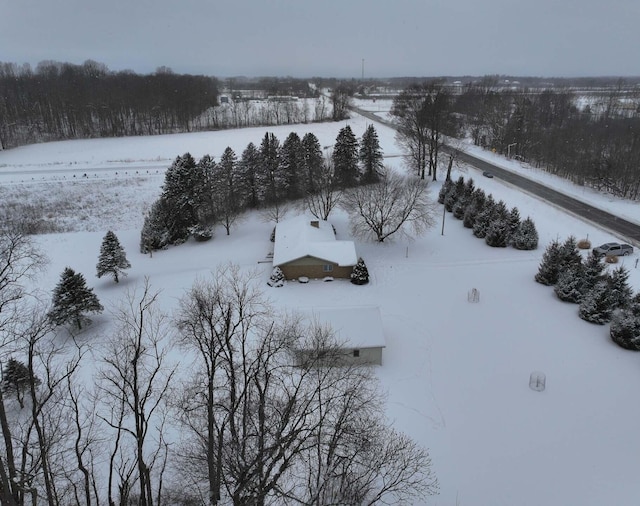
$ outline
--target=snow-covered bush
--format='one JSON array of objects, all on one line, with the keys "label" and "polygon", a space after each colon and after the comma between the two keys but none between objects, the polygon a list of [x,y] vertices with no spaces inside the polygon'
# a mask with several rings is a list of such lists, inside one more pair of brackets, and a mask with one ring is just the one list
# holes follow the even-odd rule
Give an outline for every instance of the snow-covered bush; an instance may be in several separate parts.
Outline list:
[{"label": "snow-covered bush", "polygon": [[629,350],[640,351],[640,298],[637,302],[632,304],[627,308],[616,311],[612,317],[610,329],[610,336],[613,341],[620,346]]},{"label": "snow-covered bush", "polygon": [[584,269],[582,266],[575,266],[572,268],[561,271],[554,289],[555,293],[559,299],[565,302],[580,303],[583,297]]},{"label": "snow-covered bush", "polygon": [[213,231],[211,227],[203,225],[198,225],[192,228],[192,235],[197,242],[205,242],[209,240],[213,237]]},{"label": "snow-covered bush", "polygon": [[499,218],[490,222],[486,232],[485,239],[486,244],[493,247],[499,247],[503,248],[507,246],[510,234],[509,223],[503,219]]},{"label": "snow-covered bush", "polygon": [[369,283],[369,275],[368,270],[364,261],[362,258],[359,258],[351,274],[351,283],[358,285],[363,285]]},{"label": "snow-covered bush", "polygon": [[272,273],[268,282],[267,281],[268,286],[275,287],[282,287],[285,281],[285,277],[281,269],[277,266],[273,268]]},{"label": "snow-covered bush", "polygon": [[591,323],[603,325],[611,320],[613,312],[613,305],[609,287],[607,282],[601,281],[596,284],[592,290],[585,294],[580,305],[579,312],[580,318]]},{"label": "snow-covered bush", "polygon": [[511,241],[514,248],[520,250],[533,250],[537,249],[539,237],[534,223],[529,217],[521,222],[513,236],[511,237]]},{"label": "snow-covered bush", "polygon": [[559,274],[559,269],[561,258],[561,246],[558,240],[553,240],[547,247],[543,255],[538,271],[535,276],[535,281],[548,286],[553,285],[557,282]]}]

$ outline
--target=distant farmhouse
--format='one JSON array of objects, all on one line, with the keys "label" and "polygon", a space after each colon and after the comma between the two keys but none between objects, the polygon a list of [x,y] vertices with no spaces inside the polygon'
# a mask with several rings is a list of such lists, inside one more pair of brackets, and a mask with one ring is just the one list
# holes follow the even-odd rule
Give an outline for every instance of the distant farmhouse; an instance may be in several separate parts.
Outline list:
[{"label": "distant farmhouse", "polygon": [[296,351],[296,360],[299,366],[308,363],[316,363],[323,366],[342,366],[355,364],[382,365],[382,353],[385,346],[385,340],[380,313],[378,306],[349,306],[345,307],[318,307],[298,309],[298,314],[309,322],[324,326],[330,326],[334,333],[338,345],[337,349],[323,349],[321,345],[312,350],[301,348]]},{"label": "distant farmhouse", "polygon": [[315,278],[321,278],[329,276],[337,278],[349,278],[357,261],[355,246],[353,241],[337,241],[333,228],[329,222],[302,215],[297,217],[279,222],[276,226],[275,241],[273,257],[273,265],[280,268],[287,279],[295,279],[300,277]]}]

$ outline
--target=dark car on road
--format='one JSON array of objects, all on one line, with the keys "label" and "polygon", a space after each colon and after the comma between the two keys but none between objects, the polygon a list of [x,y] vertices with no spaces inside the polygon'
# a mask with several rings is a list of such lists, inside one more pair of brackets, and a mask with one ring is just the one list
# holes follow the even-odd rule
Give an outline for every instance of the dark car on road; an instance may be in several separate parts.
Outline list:
[{"label": "dark car on road", "polygon": [[487,171],[485,171],[483,172],[483,176],[484,176],[488,178],[493,178],[494,176],[491,172]]}]

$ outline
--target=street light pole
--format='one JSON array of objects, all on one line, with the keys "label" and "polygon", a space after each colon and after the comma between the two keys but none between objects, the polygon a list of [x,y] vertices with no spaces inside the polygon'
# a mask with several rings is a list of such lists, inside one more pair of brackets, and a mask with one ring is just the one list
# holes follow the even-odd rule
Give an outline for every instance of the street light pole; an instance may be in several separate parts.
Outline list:
[{"label": "street light pole", "polygon": [[512,143],[508,145],[508,158],[511,158],[511,148],[517,145],[517,143]]}]

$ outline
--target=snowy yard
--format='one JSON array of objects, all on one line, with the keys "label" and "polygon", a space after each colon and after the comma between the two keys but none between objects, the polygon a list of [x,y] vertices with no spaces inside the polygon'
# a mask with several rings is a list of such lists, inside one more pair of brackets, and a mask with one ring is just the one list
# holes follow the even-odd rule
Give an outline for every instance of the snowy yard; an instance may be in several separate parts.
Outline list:
[{"label": "snowy yard", "polygon": [[[614,236],[471,169],[457,169],[454,177],[462,174],[511,207],[517,206],[523,219],[531,215],[540,235],[540,247],[534,252],[489,248],[448,212],[442,236],[440,215],[436,226],[418,240],[380,244],[356,242],[356,251],[365,259],[372,279],[367,286],[355,286],[346,281],[298,283],[290,282],[280,289],[265,286],[272,266],[263,262],[272,248],[269,238],[272,226],[254,213],[227,237],[221,228],[209,243],[192,242],[147,256],[139,253],[139,235],[143,211],[159,194],[163,171],[176,156],[188,151],[196,158],[208,153],[218,159],[227,145],[240,154],[249,141],[258,144],[267,129],[283,140],[290,131],[315,133],[322,146],[331,146],[344,122],[151,137],[60,142],[30,146],[0,152],[0,199],[56,203],[51,210],[69,208],[64,226],[73,231],[36,237],[51,261],[39,284],[46,291],[53,289],[66,265],[83,273],[108,311],[95,318],[90,332],[105,333],[110,328],[108,308],[148,277],[154,289],[161,289],[164,308],[169,311],[197,277],[207,276],[218,264],[231,261],[246,269],[256,269],[266,292],[280,309],[303,306],[379,305],[387,344],[378,374],[387,393],[387,413],[396,426],[430,449],[441,490],[427,504],[490,506],[630,505],[639,503],[640,436],[637,429],[640,412],[637,391],[640,384],[640,355],[617,347],[608,337],[608,326],[591,325],[577,317],[577,306],[557,301],[552,289],[532,281],[545,247],[553,238],[588,237],[594,245],[615,240]],[[94,277],[101,240],[109,227],[115,231],[132,264],[128,277],[116,286],[110,279]],[[638,203],[624,203],[575,187],[584,199],[639,221]],[[387,155],[398,153],[393,130],[376,124],[382,148]],[[640,291],[640,269],[634,266],[640,255],[637,251],[621,261],[630,271],[633,290]],[[339,239],[351,239],[346,215],[339,211],[332,218]],[[532,370],[546,374],[546,390],[537,393],[528,388]],[[347,121],[360,138],[368,121],[358,117]],[[468,303],[468,292],[474,288],[481,294],[478,303]],[[390,156],[386,161],[400,169],[402,159]],[[434,183],[430,189],[435,199],[441,183]]]}]

